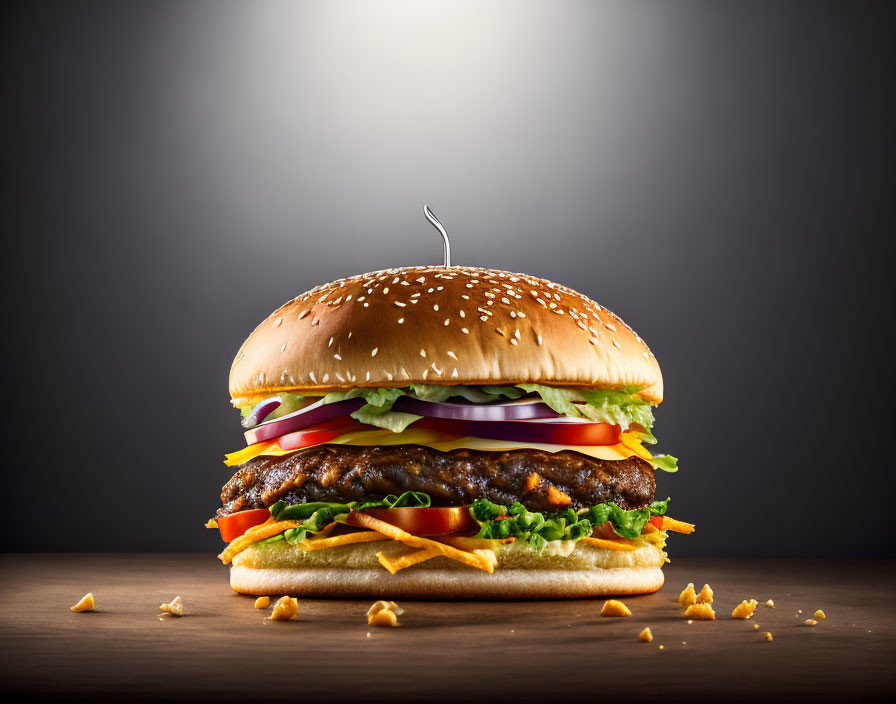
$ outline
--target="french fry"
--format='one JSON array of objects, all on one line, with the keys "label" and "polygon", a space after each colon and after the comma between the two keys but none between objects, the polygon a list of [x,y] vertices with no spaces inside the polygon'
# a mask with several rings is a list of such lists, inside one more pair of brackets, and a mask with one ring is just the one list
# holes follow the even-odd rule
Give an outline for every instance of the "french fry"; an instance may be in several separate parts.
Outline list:
[{"label": "french fry", "polygon": [[622,542],[625,539],[613,540],[608,540],[590,537],[585,537],[579,540],[584,543],[594,547],[617,551],[633,551],[637,550],[637,546],[628,541]]},{"label": "french fry", "polygon": [[307,552],[320,550],[345,545],[364,542],[370,542],[388,540],[388,537],[376,532],[371,531],[369,532],[358,532],[327,538],[317,538],[310,540],[303,540],[299,543],[303,551]]},{"label": "french fry", "polygon": [[421,549],[417,549],[394,558],[388,556],[381,552],[376,553],[376,556],[382,566],[392,574],[404,569],[436,557],[440,556],[440,553],[434,549],[426,548]]},{"label": "french fry", "polygon": [[695,530],[695,525],[693,524],[683,522],[664,516],[663,519],[663,530],[685,534],[692,534]]},{"label": "french fry", "polygon": [[437,541],[412,535],[390,524],[360,512],[353,514],[357,525],[376,531],[392,539],[413,547],[434,549],[444,556],[467,565],[492,573],[496,562],[494,554],[490,553],[494,561],[488,559],[480,551],[474,552],[466,552]]},{"label": "french fry", "polygon": [[232,561],[233,557],[243,551],[253,543],[279,534],[297,525],[297,521],[285,521],[273,522],[273,517],[263,524],[251,528],[247,532],[230,543],[218,557],[224,564],[228,564]]}]

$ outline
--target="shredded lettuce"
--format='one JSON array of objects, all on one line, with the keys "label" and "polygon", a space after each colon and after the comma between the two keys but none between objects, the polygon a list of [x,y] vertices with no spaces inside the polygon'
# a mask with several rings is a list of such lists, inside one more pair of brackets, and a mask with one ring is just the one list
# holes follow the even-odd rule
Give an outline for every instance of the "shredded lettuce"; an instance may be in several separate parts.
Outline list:
[{"label": "shredded lettuce", "polygon": [[471,514],[480,525],[480,530],[476,537],[496,539],[514,537],[527,543],[540,553],[551,540],[576,540],[591,535],[594,527],[609,522],[618,536],[633,539],[640,536],[644,527],[653,515],[666,515],[669,498],[663,501],[655,501],[646,508],[625,510],[612,503],[599,504],[583,511],[568,510],[549,514],[528,511],[519,501],[507,507],[482,499],[478,500],[471,505]]}]

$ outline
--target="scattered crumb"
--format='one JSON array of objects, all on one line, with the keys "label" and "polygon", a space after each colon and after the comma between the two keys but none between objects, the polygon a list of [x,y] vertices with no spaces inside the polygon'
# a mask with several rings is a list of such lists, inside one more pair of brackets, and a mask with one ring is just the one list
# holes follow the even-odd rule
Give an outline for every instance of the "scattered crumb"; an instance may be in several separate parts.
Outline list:
[{"label": "scattered crumb", "polygon": [[680,605],[686,607],[696,603],[696,594],[693,583],[689,583],[679,596],[678,601]]},{"label": "scattered crumb", "polygon": [[819,609],[814,613],[814,619],[819,620],[825,620],[826,616],[823,610]]},{"label": "scattered crumb", "polygon": [[688,619],[687,623],[692,625],[693,621],[692,619]]},{"label": "scattered crumb", "polygon": [[813,626],[817,625],[817,621],[814,619],[807,619],[805,622],[806,625]]},{"label": "scattered crumb", "polygon": [[630,616],[631,612],[625,604],[617,600],[611,600],[606,601],[603,606],[600,613],[601,616],[618,617]]},{"label": "scattered crumb", "polygon": [[653,638],[652,632],[649,627],[645,627],[638,635],[638,640],[644,642],[652,642]]},{"label": "scattered crumb", "polygon": [[713,604],[713,591],[709,584],[705,584],[700,592],[700,593],[696,595],[696,602],[700,603]]},{"label": "scattered crumb", "polygon": [[749,601],[745,600],[735,607],[731,614],[732,618],[741,619],[750,619],[753,615],[758,602],[754,598]]},{"label": "scattered crumb", "polygon": [[711,605],[706,603],[690,605],[685,612],[685,616],[697,620],[715,620],[715,613]]},{"label": "scattered crumb", "polygon": [[802,610],[800,609],[799,608],[797,613],[799,614],[802,614]]},{"label": "scattered crumb", "polygon": [[766,632],[765,635],[765,639],[770,642],[773,641],[773,636],[771,632]]},{"label": "scattered crumb", "polygon": [[175,596],[170,602],[161,604],[158,608],[169,615],[177,617],[183,616],[184,612],[184,607],[182,598],[179,596]]},{"label": "scattered crumb", "polygon": [[686,641],[682,641],[682,645],[685,646],[687,645],[687,642]]},{"label": "scattered crumb", "polygon": [[769,599],[763,604],[767,607],[774,608],[775,604],[773,600]]},{"label": "scattered crumb", "polygon": [[396,602],[380,600],[374,603],[369,609],[367,613],[368,621],[368,625],[388,627],[394,627],[398,625],[398,616],[403,614],[404,610],[399,607]]},{"label": "scattered crumb", "polygon": [[77,612],[92,611],[95,607],[95,601],[92,593],[87,593],[81,598],[77,604],[71,607],[71,611]]},{"label": "scattered crumb", "polygon": [[218,525],[215,519],[209,519],[205,525],[205,528],[210,529],[217,529]]},{"label": "scattered crumb", "polygon": [[658,646],[659,651],[664,649],[664,647],[662,644]]},{"label": "scattered crumb", "polygon": [[371,632],[369,630],[366,634],[366,638],[371,638],[372,636]]},{"label": "scattered crumb", "polygon": [[760,627],[758,623],[756,624],[754,624],[754,630],[756,630],[758,631]]},{"label": "scattered crumb", "polygon": [[259,609],[264,609],[269,607],[270,603],[270,597],[266,596],[261,596],[256,599],[254,603],[254,608]]},{"label": "scattered crumb", "polygon": [[297,599],[287,596],[282,596],[275,604],[269,618],[273,621],[280,620],[292,620],[298,615],[298,604]]}]

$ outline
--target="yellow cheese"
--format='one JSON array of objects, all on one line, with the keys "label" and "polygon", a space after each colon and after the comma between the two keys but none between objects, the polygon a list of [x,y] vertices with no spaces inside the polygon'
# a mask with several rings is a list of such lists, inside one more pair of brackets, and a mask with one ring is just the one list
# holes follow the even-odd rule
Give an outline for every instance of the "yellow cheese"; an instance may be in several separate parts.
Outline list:
[{"label": "yellow cheese", "polygon": [[[321,444],[363,446],[380,446],[413,444],[425,446],[443,452],[459,449],[467,449],[487,451],[503,451],[521,449],[536,449],[551,453],[571,450],[600,460],[621,460],[635,455],[649,461],[652,456],[631,433],[622,433],[621,442],[613,445],[573,446],[544,443],[519,442],[470,437],[464,437],[423,429],[416,429],[412,426],[400,433],[382,429],[358,431],[345,434]],[[232,466],[242,464],[257,456],[277,456],[289,454],[297,450],[283,450],[276,441],[253,444],[237,452],[226,455],[225,465]]]}]

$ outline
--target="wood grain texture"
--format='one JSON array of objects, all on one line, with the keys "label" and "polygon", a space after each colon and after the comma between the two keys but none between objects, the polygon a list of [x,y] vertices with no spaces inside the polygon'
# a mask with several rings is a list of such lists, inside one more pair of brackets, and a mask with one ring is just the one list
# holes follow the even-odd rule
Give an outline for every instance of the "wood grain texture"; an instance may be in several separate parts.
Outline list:
[{"label": "wood grain texture", "polygon": [[[794,699],[798,700],[885,699],[896,693],[896,618],[893,587],[896,567],[892,562],[675,560],[667,569],[666,586],[657,594],[623,599],[633,612],[630,618],[603,618],[599,614],[603,601],[531,602],[401,602],[406,611],[398,629],[368,628],[365,617],[368,601],[302,600],[297,621],[268,623],[250,598],[234,594],[227,585],[227,571],[209,555],[3,555],[0,577],[0,681],[3,692],[24,698],[269,700],[286,701],[514,701],[551,702],[578,695],[593,700],[635,700]],[[687,623],[674,599],[690,580],[699,588],[707,581],[715,589],[717,621]],[[759,607],[753,621],[732,620],[729,613],[739,601],[750,598],[775,600],[776,608]],[[187,610],[185,617],[159,619],[158,604],[181,594]],[[77,614],[68,610],[87,590],[96,594],[97,612]],[[642,627],[651,626],[655,639],[650,645],[636,641]],[[814,627],[803,624],[820,607],[829,617]],[[774,642],[765,642],[764,631],[773,632]]]}]

